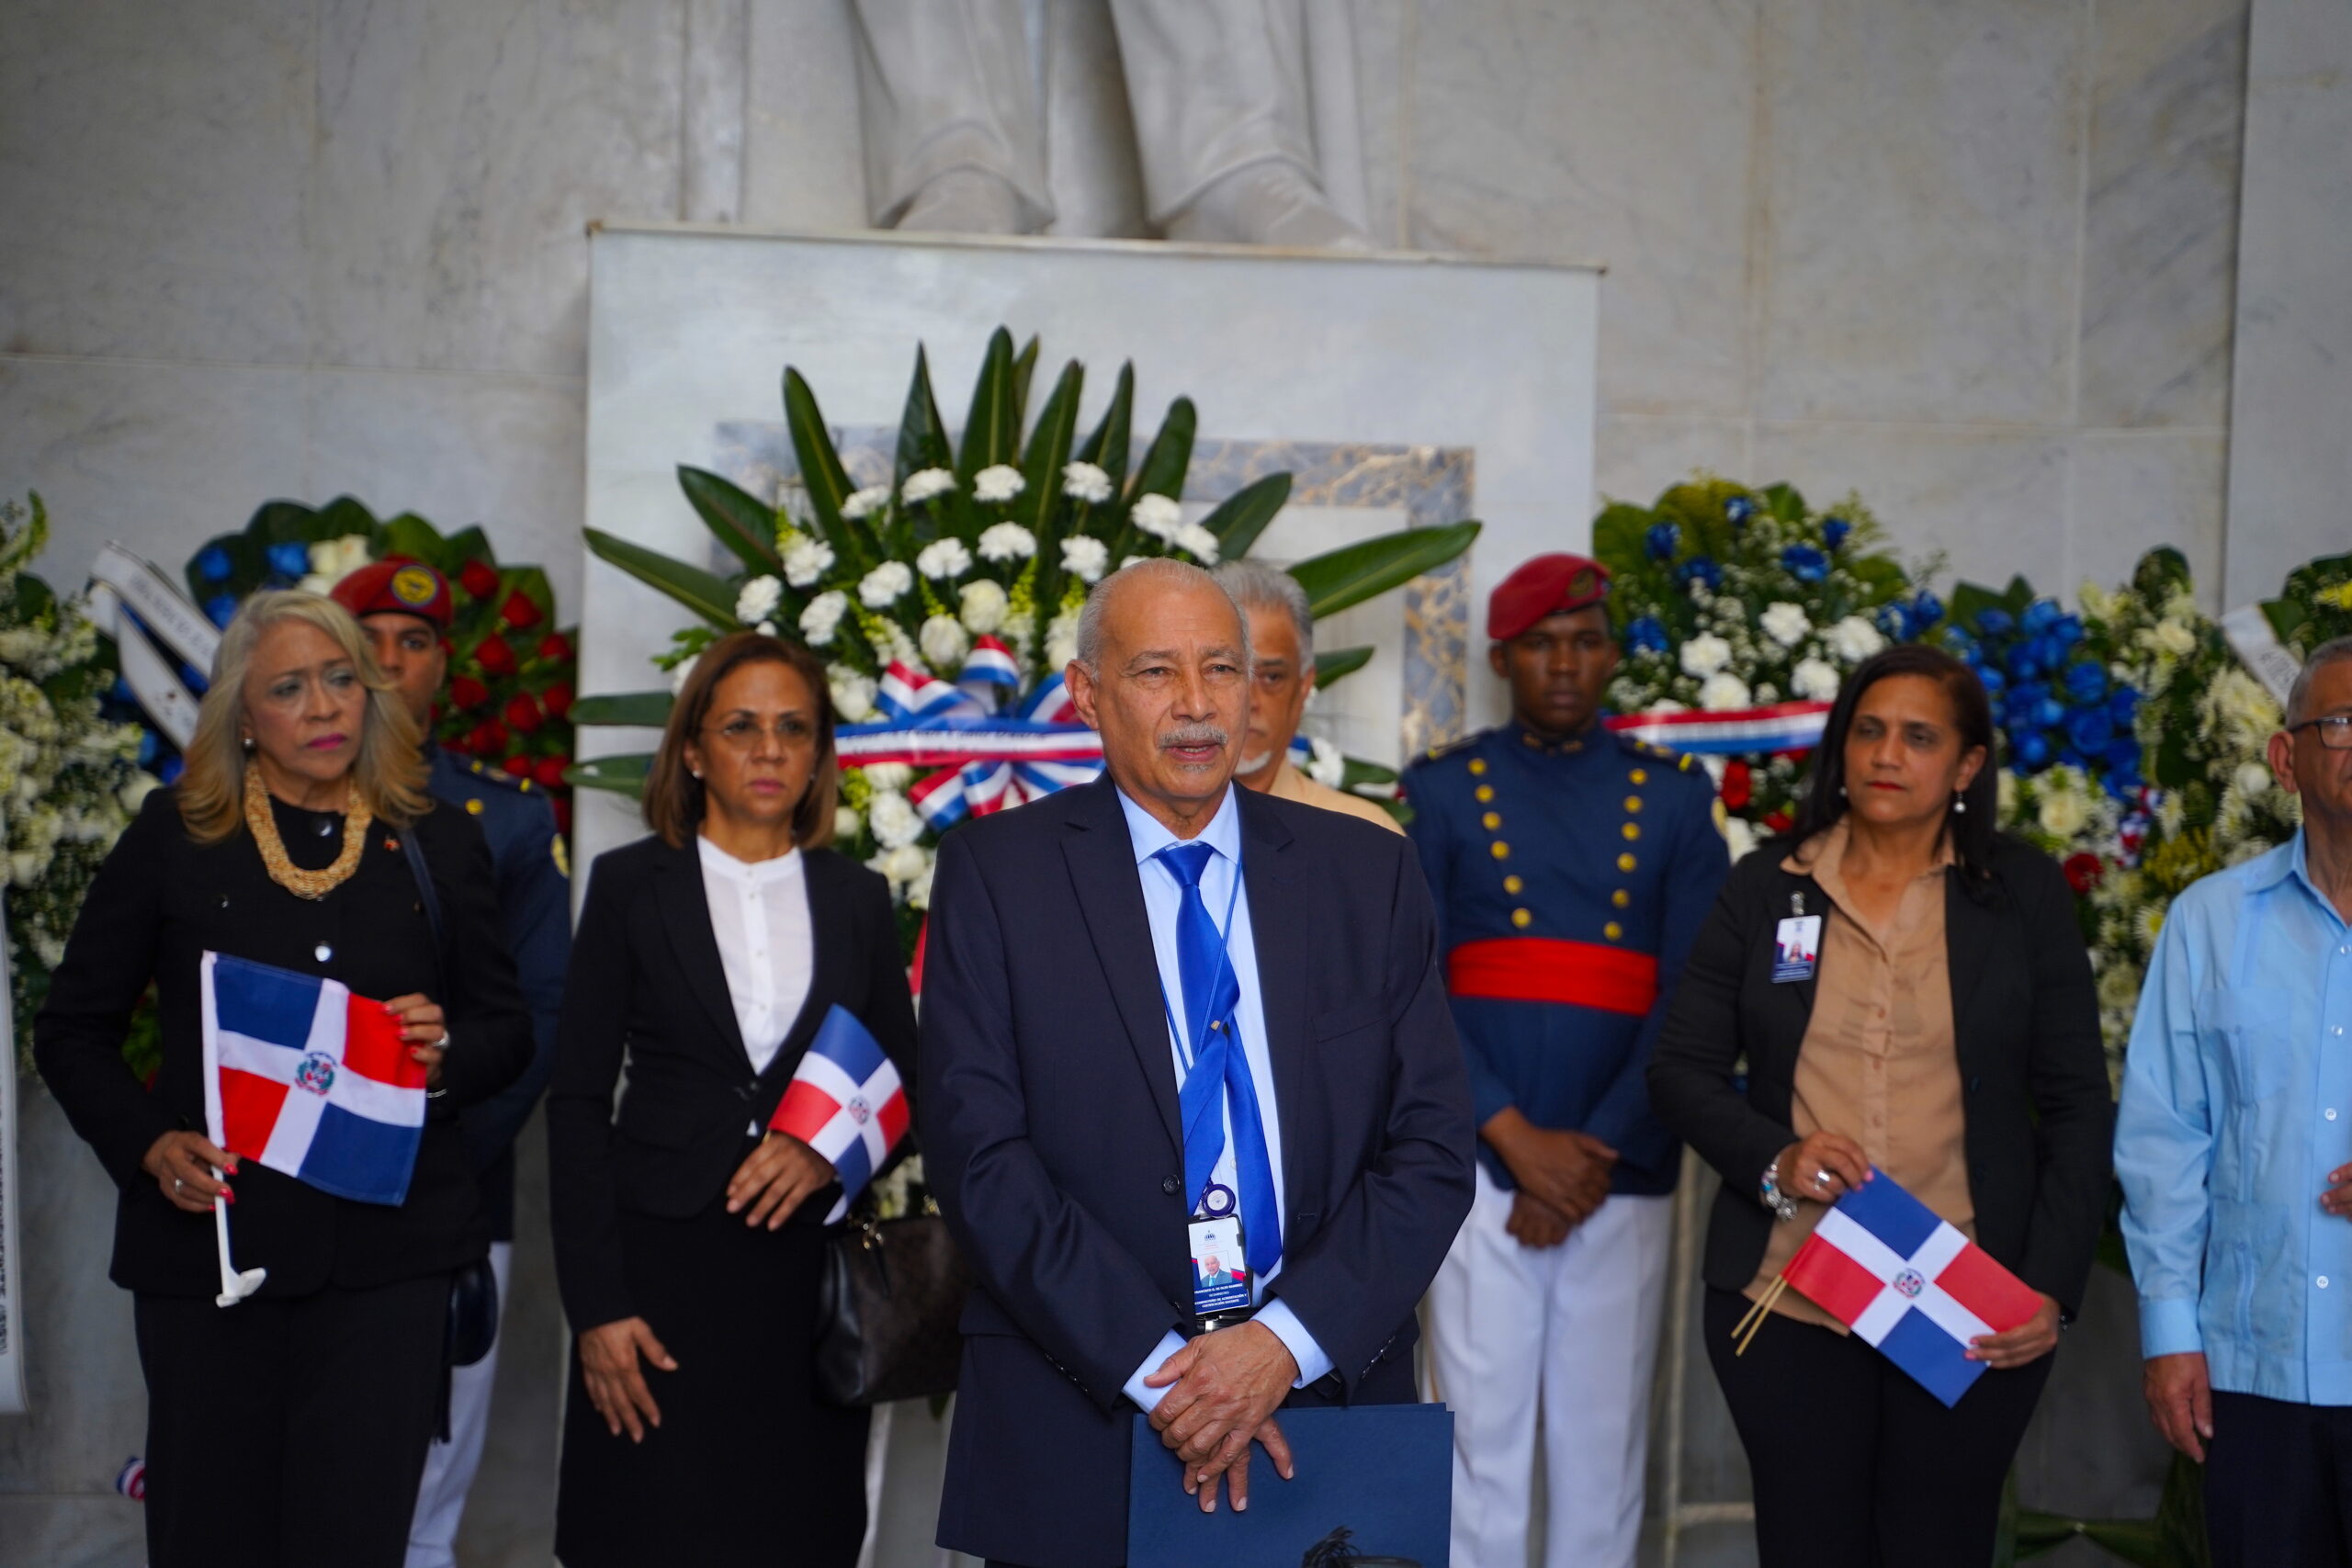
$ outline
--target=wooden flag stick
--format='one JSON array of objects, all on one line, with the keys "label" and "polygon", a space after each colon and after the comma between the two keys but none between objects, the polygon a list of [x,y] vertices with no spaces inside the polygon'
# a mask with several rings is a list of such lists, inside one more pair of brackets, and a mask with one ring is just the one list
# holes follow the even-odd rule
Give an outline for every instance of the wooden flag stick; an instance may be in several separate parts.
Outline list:
[{"label": "wooden flag stick", "polygon": [[1787,1287],[1787,1281],[1783,1276],[1777,1277],[1758,1302],[1751,1314],[1752,1320],[1747,1322],[1745,1334],[1736,1348],[1735,1356],[1742,1356],[1770,1314],[1770,1308]]}]

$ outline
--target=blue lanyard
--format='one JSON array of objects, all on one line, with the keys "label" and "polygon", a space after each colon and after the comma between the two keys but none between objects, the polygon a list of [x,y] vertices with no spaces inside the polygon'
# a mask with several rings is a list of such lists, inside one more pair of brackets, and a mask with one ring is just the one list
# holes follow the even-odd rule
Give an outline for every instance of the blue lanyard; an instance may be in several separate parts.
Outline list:
[{"label": "blue lanyard", "polygon": [[[1230,964],[1229,947],[1233,919],[1242,884],[1242,866],[1237,859],[1227,915],[1219,931],[1220,942],[1218,965],[1204,994],[1213,998]],[[1198,1053],[1195,1042],[1189,1038],[1174,1011],[1166,988],[1165,976],[1159,976],[1163,1009],[1185,1070],[1188,1076],[1197,1060]],[[1181,886],[1178,919],[1182,919],[1182,890]],[[1203,1020],[1200,1027],[1204,1031],[1212,1021]]]}]

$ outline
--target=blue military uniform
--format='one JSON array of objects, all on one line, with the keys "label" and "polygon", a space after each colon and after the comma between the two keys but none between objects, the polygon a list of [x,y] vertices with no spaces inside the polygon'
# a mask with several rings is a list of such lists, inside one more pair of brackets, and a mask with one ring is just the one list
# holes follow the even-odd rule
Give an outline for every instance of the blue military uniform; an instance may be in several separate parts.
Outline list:
[{"label": "blue military uniform", "polygon": [[498,900],[526,1003],[532,1012],[536,1047],[530,1068],[507,1089],[465,1113],[464,1129],[494,1239],[511,1241],[514,1235],[514,1141],[551,1077],[556,1034],[571,942],[569,871],[550,801],[529,783],[433,745],[428,792],[436,801],[471,816],[481,829],[491,851],[498,886]]}]

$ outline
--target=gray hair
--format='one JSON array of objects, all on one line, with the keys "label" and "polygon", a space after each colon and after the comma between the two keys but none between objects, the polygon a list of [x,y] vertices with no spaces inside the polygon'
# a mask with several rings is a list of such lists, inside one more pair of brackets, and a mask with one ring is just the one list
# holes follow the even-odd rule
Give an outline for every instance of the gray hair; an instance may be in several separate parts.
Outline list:
[{"label": "gray hair", "polygon": [[1314,657],[1313,615],[1303,586],[1288,572],[1260,561],[1244,558],[1224,561],[1211,574],[1246,614],[1255,610],[1277,610],[1287,614],[1295,629],[1301,662],[1311,669]]},{"label": "gray hair", "polygon": [[1253,666],[1248,616],[1223,582],[1200,567],[1170,558],[1145,558],[1106,575],[1091,588],[1080,611],[1075,637],[1076,660],[1092,676],[1099,678],[1106,606],[1115,589],[1122,584],[1147,581],[1180,587],[1207,586],[1215,589],[1233,606],[1240,632],[1240,653],[1245,671]]},{"label": "gray hair", "polygon": [[2304,722],[2311,716],[2307,710],[2312,682],[2320,670],[2330,665],[2352,660],[2352,635],[2339,637],[2321,644],[2309,654],[2291,686],[2285,708],[2285,723],[2290,727]]}]

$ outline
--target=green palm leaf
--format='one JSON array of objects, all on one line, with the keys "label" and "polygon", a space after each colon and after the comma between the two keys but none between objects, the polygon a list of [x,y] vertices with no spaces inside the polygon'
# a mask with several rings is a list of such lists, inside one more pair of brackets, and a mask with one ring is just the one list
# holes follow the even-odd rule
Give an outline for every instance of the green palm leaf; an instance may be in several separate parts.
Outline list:
[{"label": "green palm leaf", "polygon": [[862,532],[846,526],[841,508],[853,489],[812,390],[796,369],[787,367],[784,378],[784,400],[787,427],[819,531],[844,562],[861,570],[873,563],[864,547]]},{"label": "green palm leaf", "polygon": [[1121,366],[1113,395],[1099,424],[1073,454],[1075,459],[1097,465],[1108,474],[1114,496],[1124,485],[1132,434],[1132,411],[1135,383],[1132,361]]},{"label": "green palm leaf", "polygon": [[913,472],[927,468],[952,467],[953,454],[930,382],[925,351],[920,344],[904,409],[896,450],[895,480],[899,488]]},{"label": "green palm leaf", "polygon": [[1288,570],[1306,592],[1312,615],[1317,619],[1373,598],[1456,558],[1471,547],[1482,525],[1469,521],[1443,526],[1410,529],[1359,542],[1294,565]]},{"label": "green palm leaf", "polygon": [[716,574],[591,527],[582,530],[590,549],[601,558],[674,599],[718,629],[728,632],[743,629],[734,614],[735,590]]},{"label": "green palm leaf", "polygon": [[1138,468],[1130,498],[1151,492],[1179,499],[1194,439],[1197,418],[1195,408],[1188,397],[1175,399]]},{"label": "green palm leaf", "polygon": [[668,691],[648,691],[633,693],[595,694],[576,699],[569,715],[576,725],[597,725],[661,728],[666,725],[674,702]]},{"label": "green palm leaf", "polygon": [[966,488],[981,468],[1012,460],[1018,439],[1018,412],[1014,375],[1014,355],[1011,334],[1000,326],[989,339],[966,423],[956,469]]},{"label": "green palm leaf", "polygon": [[1015,446],[1019,441],[1019,433],[1026,423],[1028,398],[1040,349],[1040,339],[1033,334],[1014,358],[1012,369],[1012,427]]},{"label": "green palm leaf", "polygon": [[595,758],[577,762],[566,770],[564,776],[567,783],[576,788],[602,789],[636,797],[640,796],[653,761],[652,753],[643,753]]},{"label": "green palm leaf", "polygon": [[1315,658],[1316,684],[1318,690],[1326,689],[1340,679],[1364,667],[1374,655],[1375,649],[1366,646],[1318,652]]},{"label": "green palm leaf", "polygon": [[783,566],[775,546],[775,511],[721,476],[681,464],[677,469],[680,485],[696,512],[718,540],[754,574],[780,574]]},{"label": "green palm leaf", "polygon": [[1266,476],[1235,492],[1203,519],[1203,526],[1218,538],[1220,558],[1236,558],[1245,555],[1288,499],[1293,477],[1286,472]]}]

